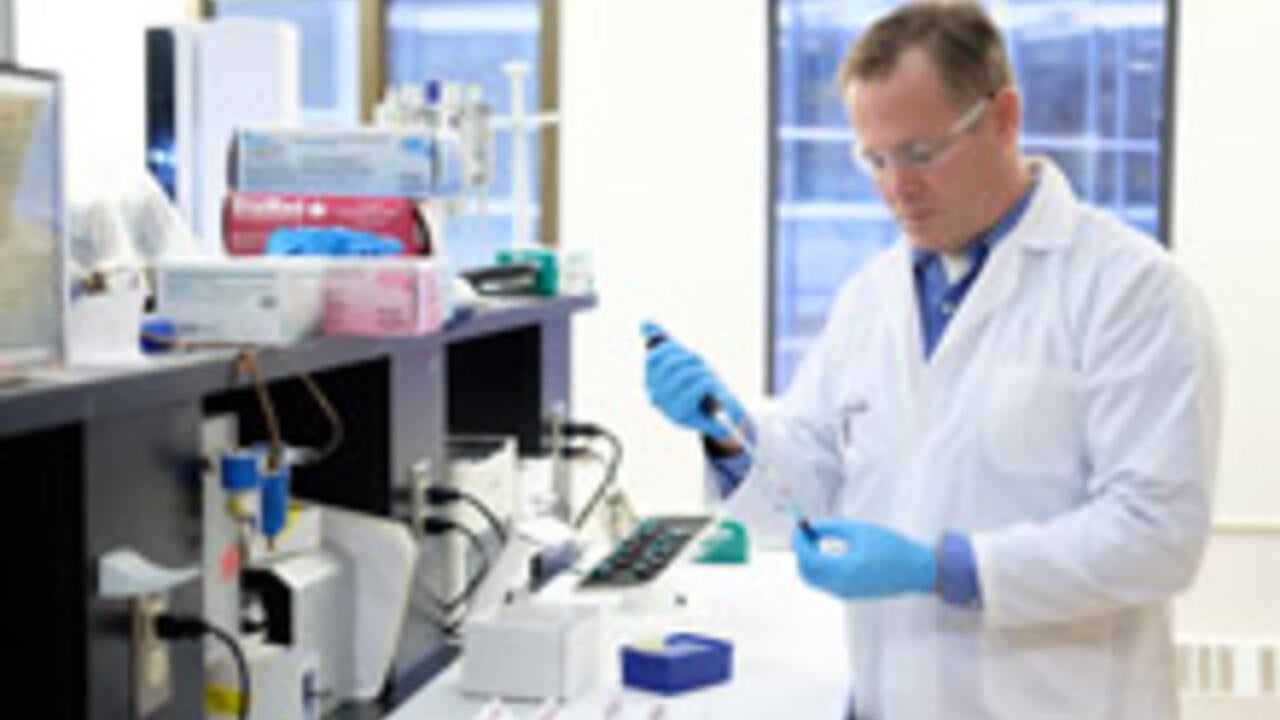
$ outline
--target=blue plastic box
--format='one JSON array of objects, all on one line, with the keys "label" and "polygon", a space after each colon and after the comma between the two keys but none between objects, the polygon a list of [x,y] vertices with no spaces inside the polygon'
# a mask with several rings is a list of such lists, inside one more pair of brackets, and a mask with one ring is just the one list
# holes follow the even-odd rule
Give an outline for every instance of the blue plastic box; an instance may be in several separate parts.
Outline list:
[{"label": "blue plastic box", "polygon": [[621,652],[623,684],[628,687],[670,695],[727,681],[732,675],[732,645],[726,641],[689,633],[667,635],[662,649],[644,649],[625,646]]}]

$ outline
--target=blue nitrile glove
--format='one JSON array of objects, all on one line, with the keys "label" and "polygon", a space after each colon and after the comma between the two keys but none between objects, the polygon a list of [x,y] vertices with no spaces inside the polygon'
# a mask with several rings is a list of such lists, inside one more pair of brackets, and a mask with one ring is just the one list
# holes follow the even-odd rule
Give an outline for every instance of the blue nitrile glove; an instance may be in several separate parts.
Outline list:
[{"label": "blue nitrile glove", "polygon": [[[933,593],[936,585],[937,565],[934,550],[878,525],[847,519],[830,519],[810,522],[818,539],[812,540],[798,527],[793,534],[792,543],[802,577],[809,584],[844,599],[862,599],[881,598],[910,593]],[[843,544],[843,552],[836,552],[827,546],[836,544],[832,540]]]},{"label": "blue nitrile glove", "polygon": [[269,237],[264,252],[269,255],[340,256],[389,256],[401,254],[403,246],[396,240],[371,233],[340,227],[285,227],[276,229]]},{"label": "blue nitrile glove", "polygon": [[724,408],[736,427],[741,425],[746,415],[740,403],[722,384],[701,358],[674,340],[660,326],[645,322],[640,329],[648,347],[645,372],[646,387],[652,404],[672,421],[718,440],[730,439],[729,433],[703,411],[703,397],[710,395]]}]

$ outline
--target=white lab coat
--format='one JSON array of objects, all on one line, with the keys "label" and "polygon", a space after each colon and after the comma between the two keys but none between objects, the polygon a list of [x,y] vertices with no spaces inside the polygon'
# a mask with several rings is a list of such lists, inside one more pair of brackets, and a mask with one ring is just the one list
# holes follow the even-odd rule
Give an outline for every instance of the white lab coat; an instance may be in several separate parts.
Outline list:
[{"label": "white lab coat", "polygon": [[929,361],[925,361],[909,249],[904,241],[880,256],[843,286],[824,330],[779,403],[755,415],[761,460],[726,506],[761,529],[787,521],[770,508],[769,475],[787,477],[794,494],[813,516],[838,515],[884,524],[932,546],[946,529],[970,534],[985,605],[980,609],[954,608],[926,595],[846,604],[858,719],[1146,720],[1178,716],[1169,599],[1192,581],[1207,538],[1219,423],[1220,376],[1213,334],[1200,296],[1157,243],[1077,200],[1064,176],[1048,160],[1036,160],[1039,182],[1023,219],[996,248]]}]

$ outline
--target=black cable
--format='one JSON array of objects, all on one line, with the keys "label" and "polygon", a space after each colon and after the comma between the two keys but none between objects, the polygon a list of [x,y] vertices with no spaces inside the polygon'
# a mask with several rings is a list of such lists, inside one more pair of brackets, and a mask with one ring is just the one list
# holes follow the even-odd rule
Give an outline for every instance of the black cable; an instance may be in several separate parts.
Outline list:
[{"label": "black cable", "polygon": [[487,549],[478,535],[468,527],[449,518],[429,517],[423,521],[423,531],[429,535],[438,535],[450,532],[459,532],[466,536],[473,547],[477,549],[482,561],[482,567],[472,575],[464,589],[454,598],[446,601],[433,596],[433,600],[440,604],[442,611],[450,614],[474,595],[480,583],[487,577],[492,565]]},{"label": "black cable", "polygon": [[161,615],[155,619],[155,629],[158,636],[167,640],[199,639],[205,635],[212,635],[224,644],[230,652],[237,667],[240,693],[237,715],[240,720],[245,720],[249,717],[251,705],[251,677],[247,661],[239,642],[228,632],[200,618],[168,615]]},{"label": "black cable", "polygon": [[505,545],[508,539],[506,529],[497,517],[488,506],[473,494],[455,487],[432,485],[425,490],[425,498],[429,504],[439,506],[460,501],[468,504],[475,508],[485,519],[494,531],[501,545]]},{"label": "black cable", "polygon": [[577,434],[589,436],[602,437],[611,445],[612,453],[605,475],[588,501],[575,519],[573,525],[575,529],[581,529],[598,506],[608,489],[616,483],[617,473],[623,457],[623,445],[619,438],[613,433],[602,427],[593,425],[583,425],[584,432],[576,433],[572,430],[573,424],[566,424],[565,429],[566,436]]}]

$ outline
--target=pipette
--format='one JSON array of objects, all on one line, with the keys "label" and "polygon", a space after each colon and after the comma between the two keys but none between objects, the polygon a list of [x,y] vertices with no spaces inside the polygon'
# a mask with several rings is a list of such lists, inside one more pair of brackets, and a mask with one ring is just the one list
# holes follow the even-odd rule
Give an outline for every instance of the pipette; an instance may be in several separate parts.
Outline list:
[{"label": "pipette", "polygon": [[802,531],[810,541],[817,542],[819,537],[797,502],[791,497],[788,485],[784,484],[771,471],[770,466],[762,462],[755,446],[733,422],[731,418],[714,396],[708,394],[701,399],[699,406],[701,411],[724,429],[761,474],[769,478],[778,494],[777,500],[783,508],[790,512]]},{"label": "pipette", "polygon": [[[714,396],[707,394],[702,397],[699,403],[699,410],[724,430],[746,455],[761,475],[767,478],[777,494],[775,498],[777,509],[791,514],[804,534],[811,542],[819,541],[819,536],[798,504],[791,496],[788,484],[781,481],[761,459],[753,443],[748,440]],[[646,337],[646,349],[651,350],[666,341],[666,335],[658,333]]]}]

